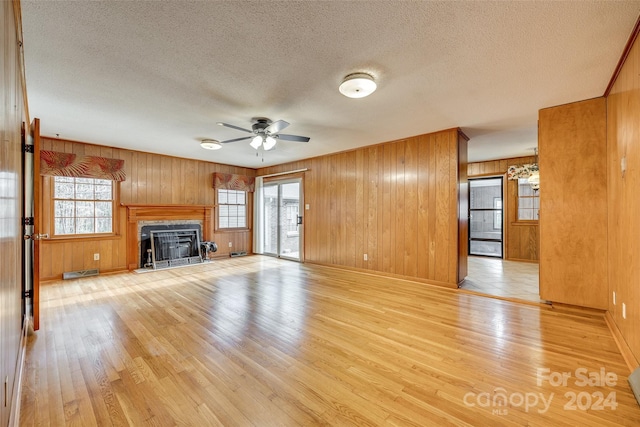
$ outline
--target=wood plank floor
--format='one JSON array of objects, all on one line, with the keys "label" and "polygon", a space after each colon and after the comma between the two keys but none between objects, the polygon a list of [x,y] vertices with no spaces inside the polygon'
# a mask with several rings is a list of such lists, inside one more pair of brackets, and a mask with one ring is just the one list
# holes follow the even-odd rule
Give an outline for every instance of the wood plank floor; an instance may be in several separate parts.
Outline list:
[{"label": "wood plank floor", "polygon": [[[247,426],[348,425],[371,426],[513,426],[517,425],[590,426],[640,425],[640,410],[627,383],[627,370],[600,312],[519,304],[421,284],[254,256],[218,261],[193,267],[142,274],[130,273],[56,282],[41,286],[41,330],[29,339],[22,399],[21,426]],[[609,384],[582,385],[577,368],[594,375],[606,372]],[[563,372],[571,373],[565,384],[552,382]]]},{"label": "wood plank floor", "polygon": [[539,298],[539,265],[535,263],[512,261],[488,257],[468,256],[468,275],[460,288],[500,297],[522,300],[539,303],[544,301]]}]

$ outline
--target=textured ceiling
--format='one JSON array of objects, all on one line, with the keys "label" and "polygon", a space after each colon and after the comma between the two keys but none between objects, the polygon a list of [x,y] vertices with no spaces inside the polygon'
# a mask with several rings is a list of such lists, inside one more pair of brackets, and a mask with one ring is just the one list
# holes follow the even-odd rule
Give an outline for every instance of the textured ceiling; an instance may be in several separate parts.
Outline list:
[{"label": "textured ceiling", "polygon": [[[251,167],[261,167],[459,126],[470,138],[469,161],[484,160],[532,154],[537,140],[537,113],[540,108],[602,96],[640,11],[640,1],[448,1],[341,1],[253,2],[243,1],[55,2],[22,0],[27,87],[31,116],[40,118],[43,135],[190,158]],[[259,158],[247,142],[228,144],[218,151],[205,151],[198,146],[204,137],[222,140],[245,136],[241,132],[215,125],[221,121],[248,128],[254,115],[291,122],[285,133],[312,137],[308,144],[280,141],[276,149]],[[347,99],[337,91],[343,76],[356,71],[368,71],[378,81],[378,90],[366,99]]]}]

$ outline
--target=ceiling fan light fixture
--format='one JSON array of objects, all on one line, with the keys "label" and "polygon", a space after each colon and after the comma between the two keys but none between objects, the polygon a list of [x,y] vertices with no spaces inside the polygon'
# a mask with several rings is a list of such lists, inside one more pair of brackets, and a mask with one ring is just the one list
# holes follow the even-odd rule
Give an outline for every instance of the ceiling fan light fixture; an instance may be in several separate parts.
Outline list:
[{"label": "ceiling fan light fixture", "polygon": [[250,144],[254,149],[258,150],[262,144],[263,143],[263,139],[262,135],[257,135],[257,136],[253,138]]},{"label": "ceiling fan light fixture", "polygon": [[377,89],[377,85],[372,76],[366,73],[352,73],[354,74],[347,75],[339,87],[339,91],[345,96],[352,98],[362,98],[370,95]]},{"label": "ceiling fan light fixture", "polygon": [[276,140],[275,138],[271,136],[267,136],[265,139],[264,144],[264,149],[268,151],[274,148],[276,144]]},{"label": "ceiling fan light fixture", "polygon": [[217,150],[222,148],[222,146],[217,140],[209,139],[203,139],[200,144],[203,149],[212,150]]}]

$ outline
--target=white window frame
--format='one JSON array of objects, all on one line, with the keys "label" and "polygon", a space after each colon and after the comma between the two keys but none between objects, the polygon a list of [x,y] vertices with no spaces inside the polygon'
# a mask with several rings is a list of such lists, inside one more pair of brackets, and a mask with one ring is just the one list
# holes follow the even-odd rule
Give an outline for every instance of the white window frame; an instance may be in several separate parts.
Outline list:
[{"label": "white window frame", "polygon": [[[51,181],[51,224],[52,236],[64,238],[69,237],[77,237],[106,236],[115,234],[115,216],[116,186],[113,181],[109,180],[89,178],[60,177],[56,176]],[[56,183],[73,183],[73,194],[67,197],[57,194],[56,189]],[[78,232],[78,220],[88,219],[92,219],[93,226],[91,232]],[[73,232],[66,233],[61,231],[57,220],[63,218],[70,220],[73,224]],[[67,216],[60,215],[61,211],[57,209],[58,202],[69,204],[70,201],[73,205],[73,212]],[[87,197],[78,197],[78,190],[80,185],[92,186],[93,195],[91,198]],[[86,205],[92,205],[92,216],[78,216],[79,203]],[[110,224],[109,230],[100,232],[96,231],[98,221],[108,219]],[[96,204],[101,204],[108,205],[110,215],[100,215],[96,213]],[[109,197],[102,196],[95,191],[102,188],[106,188],[108,183],[110,186],[110,192]],[[102,193],[106,195],[106,191]]]}]

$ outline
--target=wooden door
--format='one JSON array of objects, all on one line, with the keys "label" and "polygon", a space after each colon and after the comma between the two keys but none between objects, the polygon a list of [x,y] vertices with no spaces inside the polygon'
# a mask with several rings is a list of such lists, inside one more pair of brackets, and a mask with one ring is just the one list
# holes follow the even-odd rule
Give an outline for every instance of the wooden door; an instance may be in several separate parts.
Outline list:
[{"label": "wooden door", "polygon": [[[27,259],[31,259],[30,266],[30,270],[25,273],[31,277],[30,284],[27,283],[28,296],[26,299],[27,308],[26,313],[33,317],[33,330],[39,330],[39,291],[40,239],[48,236],[40,234],[41,226],[40,197],[41,193],[40,164],[40,120],[35,118],[32,123],[30,129],[29,138],[31,145],[29,152],[25,152],[25,156],[33,156],[30,162],[25,159],[25,164],[31,164],[31,167],[26,169],[25,178],[25,187],[24,189],[26,197],[31,199],[31,204],[25,202],[25,217],[32,217],[33,220],[31,228],[30,241],[26,246],[32,253],[24,255]],[[28,197],[29,193],[32,197]]]}]

